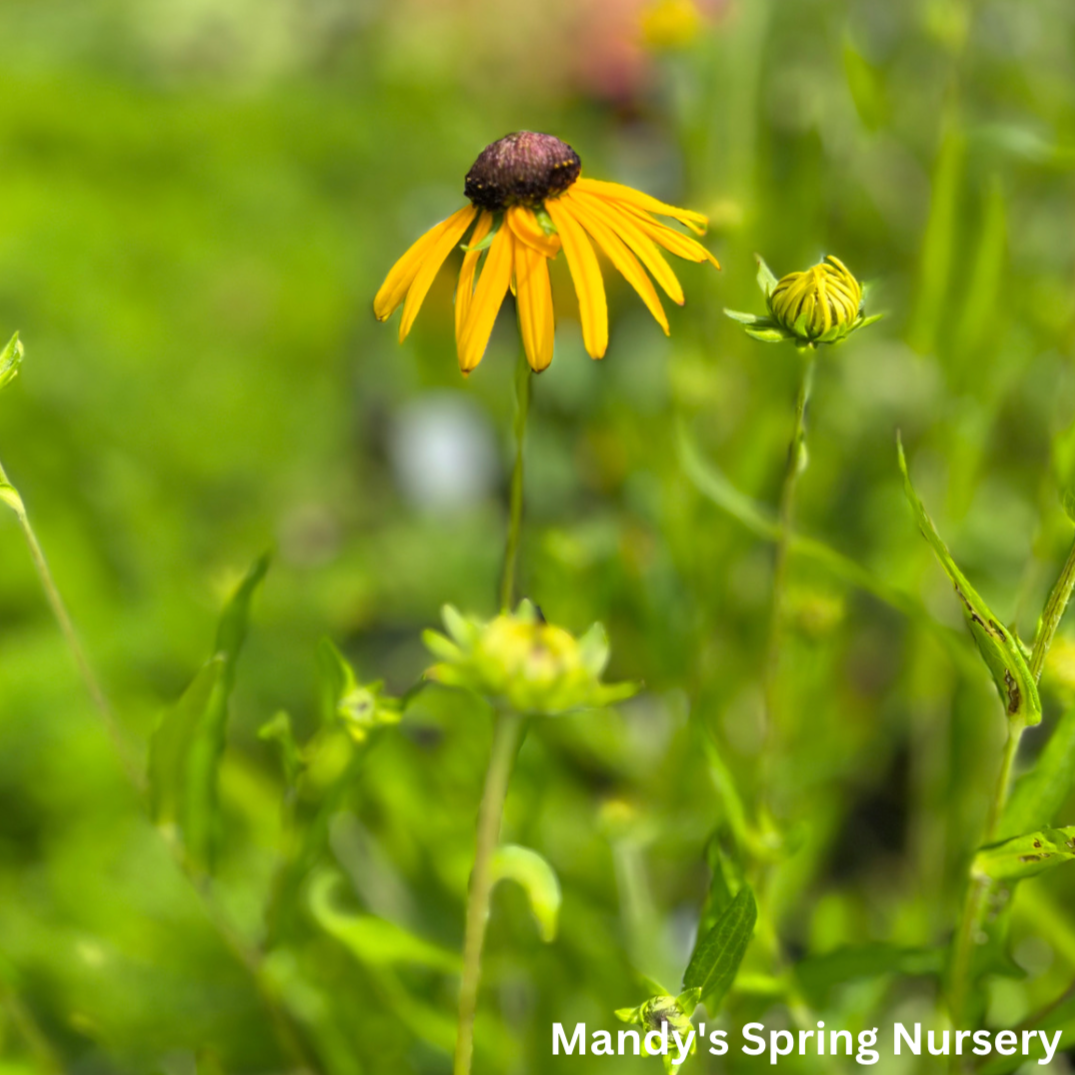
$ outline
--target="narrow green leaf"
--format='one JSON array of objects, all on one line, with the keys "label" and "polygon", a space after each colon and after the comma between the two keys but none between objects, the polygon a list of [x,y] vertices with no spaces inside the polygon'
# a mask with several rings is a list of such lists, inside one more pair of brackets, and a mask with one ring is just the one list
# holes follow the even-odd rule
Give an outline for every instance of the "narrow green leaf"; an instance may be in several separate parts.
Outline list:
[{"label": "narrow green leaf", "polygon": [[1075,783],[1075,705],[1060,717],[1045,746],[1031,769],[1016,781],[1003,813],[998,836],[1005,838],[1042,828],[1050,824],[1069,796]]},{"label": "narrow green leaf", "polygon": [[861,121],[869,131],[875,131],[886,123],[890,112],[883,73],[865,59],[854,47],[849,38],[845,38],[843,53],[844,69],[850,94]]},{"label": "narrow green leaf", "polygon": [[258,729],[258,738],[264,741],[276,743],[280,756],[281,764],[288,788],[294,787],[302,766],[301,750],[295,740],[289,713],[280,711]]},{"label": "narrow green leaf", "polygon": [[757,914],[756,904],[751,889],[745,883],[736,896],[719,917],[712,929],[699,940],[684,975],[683,990],[698,989],[712,1012],[716,1011],[724,995],[733,982],[753,935]]},{"label": "narrow green leaf", "polygon": [[218,688],[224,669],[223,657],[214,657],[204,664],[178,702],[164,713],[150,739],[148,759],[148,781],[151,813],[156,824],[164,826],[178,826],[182,823],[187,800],[190,753],[211,698]]},{"label": "narrow green leaf", "polygon": [[1059,829],[1047,828],[1007,840],[981,849],[975,857],[972,867],[973,875],[997,881],[1011,881],[1030,877],[1056,866],[1075,859],[1075,826]]},{"label": "narrow green leaf", "polygon": [[779,343],[796,337],[779,326],[759,328],[746,326],[745,331],[748,336],[760,342],[771,343]]},{"label": "narrow green leaf", "polygon": [[18,374],[24,354],[24,350],[17,331],[0,352],[0,389],[6,387]]},{"label": "narrow green leaf", "polygon": [[964,609],[965,616],[973,638],[993,678],[1010,721],[1027,725],[1038,724],[1041,719],[1041,705],[1036,683],[1030,672],[1019,643],[994,615],[957,566],[912,485],[901,440],[898,440],[898,457],[906,494],[921,532],[931,547],[952,583]]},{"label": "narrow green leaf", "polygon": [[557,875],[545,858],[533,850],[517,845],[502,845],[496,849],[492,858],[491,871],[494,884],[502,880],[512,880],[521,886],[526,893],[543,941],[549,943],[555,939],[558,925],[558,917],[562,899],[560,884]]},{"label": "narrow green leaf", "polygon": [[724,308],[723,313],[729,318],[739,323],[750,326],[762,325],[769,326],[776,324],[767,316],[754,314],[746,312],[732,310],[728,308]]},{"label": "narrow green leaf", "polygon": [[348,913],[335,906],[332,898],[339,885],[339,877],[327,871],[311,880],[309,892],[309,906],[315,921],[328,933],[345,946],[360,963],[378,967],[406,964],[418,965],[451,974],[459,971],[462,962],[456,953],[426,940],[399,925],[373,915]]},{"label": "narrow green leaf", "polygon": [[219,765],[224,749],[229,699],[234,686],[237,661],[246,636],[252,599],[268,568],[269,559],[267,555],[256,560],[224,610],[218,625],[215,656],[203,667],[176,707],[164,716],[154,734],[150,750],[150,781],[154,815],[159,824],[173,826],[182,842],[188,867],[197,872],[211,872],[219,831],[217,780]]}]

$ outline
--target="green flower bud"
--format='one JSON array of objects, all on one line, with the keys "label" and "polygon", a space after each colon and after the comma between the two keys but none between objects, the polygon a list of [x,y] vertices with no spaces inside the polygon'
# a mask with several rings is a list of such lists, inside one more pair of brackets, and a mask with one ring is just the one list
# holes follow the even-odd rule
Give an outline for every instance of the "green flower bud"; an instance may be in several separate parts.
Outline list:
[{"label": "green flower bud", "polygon": [[[614,1013],[622,1022],[639,1025],[643,1035],[655,1032],[662,1035],[670,1044],[674,1042],[674,1034],[678,1034],[681,1041],[686,1042],[693,1029],[691,1017],[700,999],[700,990],[696,988],[685,991],[677,997],[664,992],[651,997],[641,1005],[632,1009],[619,1009]],[[671,1060],[678,1050],[673,1046],[661,1056],[667,1072],[678,1070]],[[696,1052],[696,1041],[691,1044],[690,1054]],[[646,1055],[655,1055],[646,1047]],[[659,983],[653,982],[653,986],[660,989]]]},{"label": "green flower bud", "polygon": [[743,324],[748,335],[764,342],[779,342],[790,338],[802,346],[815,347],[820,344],[838,342],[857,330],[880,319],[881,315],[865,316],[863,310],[863,287],[839,259],[831,255],[805,271],[790,273],[778,280],[759,256],[758,284],[766,298],[769,314],[767,318],[725,309],[726,316]]},{"label": "green flower bud", "polygon": [[847,335],[860,315],[863,295],[860,284],[841,261],[830,255],[822,262],[804,271],[786,274],[769,295],[769,309],[776,322],[800,338],[813,342],[829,342]]},{"label": "green flower bud", "polygon": [[600,680],[610,653],[603,628],[597,623],[579,640],[562,628],[547,623],[532,604],[524,600],[514,613],[504,613],[487,622],[464,617],[449,605],[442,611],[447,635],[428,630],[424,636],[427,648],[442,660],[427,671],[426,677],[442,684],[470,690],[492,702],[522,714],[552,716],[575,708],[601,708],[632,695],[636,688],[631,684],[603,685]]}]

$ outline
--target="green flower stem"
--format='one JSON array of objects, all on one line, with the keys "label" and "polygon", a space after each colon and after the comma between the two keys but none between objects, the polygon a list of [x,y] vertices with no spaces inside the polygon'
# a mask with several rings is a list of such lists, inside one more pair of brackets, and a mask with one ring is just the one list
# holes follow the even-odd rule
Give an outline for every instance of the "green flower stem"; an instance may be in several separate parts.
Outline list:
[{"label": "green flower stem", "polygon": [[[776,705],[776,686],[781,644],[788,560],[798,479],[806,464],[806,415],[812,391],[816,364],[816,350],[812,346],[803,348],[801,377],[796,402],[794,431],[789,447],[779,506],[779,533],[776,546],[770,619],[764,672],[765,728],[766,745],[763,749],[763,757],[770,758],[775,741]],[[764,781],[763,795],[770,793],[769,781]]]},{"label": "green flower stem", "polygon": [[462,976],[459,997],[459,1021],[453,1071],[455,1075],[470,1075],[473,1051],[473,1031],[481,973],[481,960],[493,886],[492,858],[498,844],[503,810],[510,775],[521,736],[523,719],[518,713],[503,711],[496,715],[491,754],[479,811],[475,857],[466,911]]},{"label": "green flower stem", "polygon": [[521,532],[523,508],[524,456],[525,437],[532,391],[532,374],[524,352],[520,352],[515,374],[515,412],[513,426],[515,454],[510,487],[509,522],[499,595],[501,611],[510,611],[514,604],[515,578]]},{"label": "green flower stem", "polygon": [[25,539],[42,588],[88,694],[98,712],[129,779],[138,791],[144,790],[144,782],[127,740],[124,735],[83,648],[65,604],[56,585],[43,550],[30,520],[21,496],[9,480],[0,463],[0,499],[11,507],[15,514]]},{"label": "green flower stem", "polygon": [[1029,664],[1030,670],[1036,680],[1040,679],[1048,651],[1075,588],[1075,542],[1073,544],[1060,575],[1049,596],[1034,644]]}]

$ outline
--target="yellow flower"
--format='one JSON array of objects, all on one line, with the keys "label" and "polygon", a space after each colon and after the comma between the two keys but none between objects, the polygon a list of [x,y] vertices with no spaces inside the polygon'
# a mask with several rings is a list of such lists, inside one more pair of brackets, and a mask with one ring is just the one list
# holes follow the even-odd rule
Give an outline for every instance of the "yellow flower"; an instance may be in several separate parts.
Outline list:
[{"label": "yellow flower", "polygon": [[581,161],[569,145],[549,135],[520,131],[491,144],[481,153],[466,176],[465,193],[471,202],[419,238],[392,268],[373,302],[377,318],[385,321],[402,302],[400,340],[405,339],[436,276],[451,251],[469,235],[456,292],[455,319],[458,356],[462,371],[467,374],[481,362],[500,307],[510,286],[516,297],[519,325],[527,360],[535,372],[546,369],[553,356],[554,314],[548,264],[562,249],[578,296],[585,348],[594,359],[603,357],[608,343],[608,318],[605,292],[595,245],[636,290],[667,335],[670,329],[653,281],[678,305],[684,302],[683,290],[659,247],[691,262],[709,261],[720,268],[714,256],[697,241],[654,218],[661,215],[679,221],[701,236],[708,222],[702,214],[671,206],[626,186],[581,177]]},{"label": "yellow flower", "polygon": [[655,0],[642,12],[641,19],[642,36],[645,44],[654,49],[674,49],[686,47],[695,39],[702,26],[702,15],[692,0]]}]

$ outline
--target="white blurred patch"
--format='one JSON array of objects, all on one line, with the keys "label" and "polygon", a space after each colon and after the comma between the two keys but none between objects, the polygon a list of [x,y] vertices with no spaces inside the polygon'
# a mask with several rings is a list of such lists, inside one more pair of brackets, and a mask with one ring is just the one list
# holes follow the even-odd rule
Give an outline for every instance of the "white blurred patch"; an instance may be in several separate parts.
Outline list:
[{"label": "white blurred patch", "polygon": [[447,514],[464,509],[486,498],[491,492],[498,478],[498,460],[495,436],[487,415],[473,402],[459,392],[439,391],[428,393],[409,403],[396,414],[389,437],[389,455],[396,484],[407,501],[417,510],[433,514]]}]

